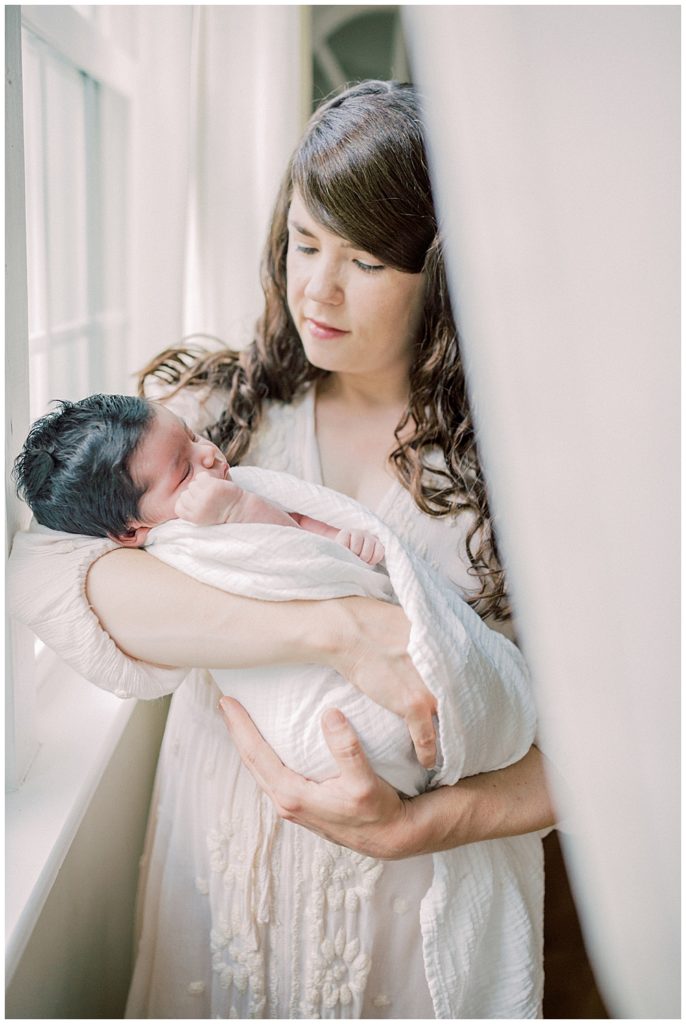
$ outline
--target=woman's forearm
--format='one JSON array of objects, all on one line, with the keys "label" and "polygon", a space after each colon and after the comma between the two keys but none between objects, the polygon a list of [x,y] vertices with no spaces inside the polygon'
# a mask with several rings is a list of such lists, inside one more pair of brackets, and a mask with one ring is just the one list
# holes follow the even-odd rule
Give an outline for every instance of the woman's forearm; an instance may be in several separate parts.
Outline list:
[{"label": "woman's forearm", "polygon": [[546,779],[543,754],[534,745],[521,761],[503,769],[463,779],[455,785],[431,791],[409,801],[407,807],[404,856],[440,851],[469,843],[524,834],[554,825],[556,817]]},{"label": "woman's forearm", "polygon": [[162,666],[230,669],[279,664],[313,663],[332,667],[375,701],[405,719],[419,759],[427,768],[435,763],[434,698],[425,687],[406,651],[410,627],[401,607],[363,596],[311,601],[260,601],[227,593],[197,581],[140,550],[119,548],[103,556],[91,566],[87,580],[87,596],[94,613],[119,649],[134,659]]},{"label": "woman's forearm", "polygon": [[308,661],[331,664],[338,647],[344,640],[347,616],[341,609],[341,601],[309,601],[264,602],[223,592],[183,574],[141,550],[120,548],[105,555],[92,565],[87,578],[87,599],[100,622],[121,650],[131,657],[154,664],[183,667],[232,668]]}]

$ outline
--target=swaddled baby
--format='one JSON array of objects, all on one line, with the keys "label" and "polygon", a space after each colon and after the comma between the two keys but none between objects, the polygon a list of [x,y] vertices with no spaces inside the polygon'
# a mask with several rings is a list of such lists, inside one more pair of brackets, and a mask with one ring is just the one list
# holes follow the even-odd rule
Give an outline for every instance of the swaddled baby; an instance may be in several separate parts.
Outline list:
[{"label": "swaddled baby", "polygon": [[[315,590],[324,566],[336,582],[337,595],[359,594],[394,600],[388,576],[373,569],[385,556],[381,542],[365,530],[336,528],[315,518],[285,509],[234,482],[224,455],[212,442],[194,433],[179,417],[163,406],[141,398],[119,395],[95,395],[75,403],[66,402],[34,423],[13,469],[18,490],[42,525],[65,532],[108,537],[123,546],[145,547],[156,557],[220,588],[244,592],[231,584],[238,570],[244,583],[250,575],[251,545],[273,547],[287,543],[296,578],[285,597],[279,597],[259,579],[251,596],[273,599],[320,596]],[[320,717],[327,707],[339,707],[356,728],[374,769],[405,794],[414,795],[425,786],[427,774],[417,761],[407,728],[401,718],[370,701],[337,673],[320,666],[297,665],[213,671],[220,688],[243,703],[262,733],[286,765],[319,781],[337,769],[321,736]],[[309,586],[308,567],[316,565],[314,591]],[[251,526],[244,541],[239,527]]]}]

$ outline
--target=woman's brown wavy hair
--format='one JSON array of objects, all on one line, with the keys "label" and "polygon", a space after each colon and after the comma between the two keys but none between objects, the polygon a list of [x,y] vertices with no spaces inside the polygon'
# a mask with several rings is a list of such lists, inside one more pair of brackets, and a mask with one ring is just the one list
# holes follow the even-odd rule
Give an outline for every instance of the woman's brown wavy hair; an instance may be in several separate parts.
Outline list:
[{"label": "woman's brown wavy hair", "polygon": [[[141,387],[149,374],[178,387],[209,385],[227,390],[225,413],[207,433],[224,450],[230,463],[239,463],[246,452],[265,401],[291,402],[308,384],[328,374],[308,362],[286,303],[287,213],[293,191],[297,190],[312,217],[321,225],[398,271],[426,274],[426,299],[423,319],[410,372],[410,404],[395,431],[397,446],[390,457],[395,472],[422,511],[432,516],[471,515],[466,544],[471,573],[481,586],[470,602],[484,618],[508,619],[509,611],[468,400],[455,323],[449,297],[427,163],[419,101],[412,85],[368,80],[348,88],[320,106],[313,115],[288,166],[278,196],[261,267],[265,306],[252,343],[240,353],[227,350],[212,353],[193,347],[166,350],[141,372]],[[437,447],[445,457],[445,468],[437,471],[430,457]]]}]

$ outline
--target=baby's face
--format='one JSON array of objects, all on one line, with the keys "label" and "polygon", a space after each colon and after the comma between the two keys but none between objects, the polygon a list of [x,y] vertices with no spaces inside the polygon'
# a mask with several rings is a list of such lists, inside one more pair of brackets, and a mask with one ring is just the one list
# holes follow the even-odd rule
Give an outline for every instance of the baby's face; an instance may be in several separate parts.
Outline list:
[{"label": "baby's face", "polygon": [[184,421],[163,406],[155,404],[154,418],[131,460],[129,469],[134,483],[145,488],[140,504],[140,526],[153,526],[177,517],[173,509],[179,497],[198,473],[205,472],[221,479],[229,479],[229,466],[224,456],[216,445],[192,432]]}]

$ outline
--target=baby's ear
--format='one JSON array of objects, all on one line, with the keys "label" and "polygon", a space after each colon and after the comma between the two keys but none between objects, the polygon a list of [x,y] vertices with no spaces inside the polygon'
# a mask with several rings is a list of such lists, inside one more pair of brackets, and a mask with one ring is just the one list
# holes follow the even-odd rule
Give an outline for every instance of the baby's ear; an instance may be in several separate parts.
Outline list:
[{"label": "baby's ear", "polygon": [[132,526],[127,530],[119,534],[108,533],[108,537],[121,546],[130,547],[143,547],[151,528],[150,526],[140,526],[136,527]]}]

